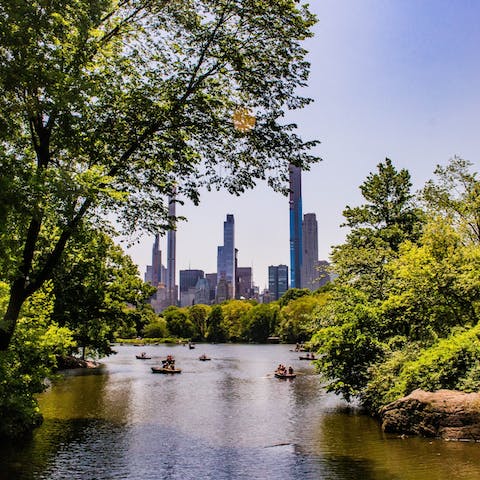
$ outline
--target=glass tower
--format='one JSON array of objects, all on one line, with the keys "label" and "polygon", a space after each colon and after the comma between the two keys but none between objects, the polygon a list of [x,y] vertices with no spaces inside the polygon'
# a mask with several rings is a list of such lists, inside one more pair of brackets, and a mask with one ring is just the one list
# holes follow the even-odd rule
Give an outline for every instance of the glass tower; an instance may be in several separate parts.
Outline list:
[{"label": "glass tower", "polygon": [[223,280],[227,282],[230,298],[235,298],[235,257],[234,226],[234,214],[227,214],[224,224],[224,245],[218,247],[217,258],[217,284]]}]

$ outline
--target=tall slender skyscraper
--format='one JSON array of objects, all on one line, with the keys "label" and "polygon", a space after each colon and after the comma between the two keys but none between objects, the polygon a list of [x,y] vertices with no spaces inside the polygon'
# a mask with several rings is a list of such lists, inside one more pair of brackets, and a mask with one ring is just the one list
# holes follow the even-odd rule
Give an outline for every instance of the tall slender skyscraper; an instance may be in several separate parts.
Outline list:
[{"label": "tall slender skyscraper", "polygon": [[235,256],[234,225],[234,214],[227,214],[224,224],[224,245],[218,247],[217,256],[217,286],[222,280],[227,283],[229,291],[229,298],[235,298],[235,281],[236,277],[235,272]]},{"label": "tall slender skyscraper", "polygon": [[152,249],[152,265],[147,265],[147,269],[145,275],[145,281],[153,286],[157,287],[163,279],[162,276],[162,263],[160,245],[160,236],[156,233],[154,243]]},{"label": "tall slender skyscraper", "polygon": [[290,164],[289,171],[290,197],[289,195],[290,223],[290,275],[291,279],[290,284],[290,288],[301,288],[302,244],[302,203],[301,180],[301,168]]},{"label": "tall slender skyscraper", "polygon": [[157,287],[161,280],[161,266],[162,268],[161,252],[159,244],[159,238],[160,238],[159,234],[156,234],[154,243],[152,251],[152,285]]},{"label": "tall slender skyscraper", "polygon": [[[166,282],[167,294],[171,305],[177,305],[176,269],[176,231],[175,228],[168,230],[167,235],[167,277]],[[168,214],[171,219],[176,217],[176,210],[175,193],[169,199],[169,203]]]},{"label": "tall slender skyscraper", "polygon": [[315,213],[306,213],[303,218],[302,232],[303,240],[303,250],[302,263],[301,284],[302,288],[308,288],[315,291],[319,286],[318,257],[318,226]]}]

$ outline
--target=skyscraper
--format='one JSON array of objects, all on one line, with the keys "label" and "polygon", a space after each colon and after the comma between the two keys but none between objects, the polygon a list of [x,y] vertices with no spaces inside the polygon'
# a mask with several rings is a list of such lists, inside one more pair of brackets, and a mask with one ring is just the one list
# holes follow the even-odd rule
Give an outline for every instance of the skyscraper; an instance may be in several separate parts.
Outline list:
[{"label": "skyscraper", "polygon": [[161,274],[162,266],[161,251],[159,245],[159,234],[156,234],[154,244],[152,250],[152,285],[156,286],[162,281]]},{"label": "skyscraper", "polygon": [[[175,227],[167,231],[167,277],[165,282],[170,305],[177,305],[177,298],[176,273],[176,232]],[[176,215],[176,208],[175,195],[172,195],[169,199],[168,215],[170,219],[174,219]]]},{"label": "skyscraper", "polygon": [[227,214],[223,232],[224,236],[224,242],[223,246],[219,246],[217,252],[217,287],[222,280],[225,281],[228,287],[228,298],[235,298],[235,253],[234,230],[234,216],[231,214]]},{"label": "skyscraper", "polygon": [[291,288],[300,288],[302,284],[301,279],[302,251],[302,203],[301,180],[301,168],[290,164],[289,171],[289,179],[290,193],[289,198],[290,220],[290,284]]},{"label": "skyscraper", "polygon": [[315,213],[306,213],[303,218],[302,230],[303,246],[301,277],[301,287],[313,290],[319,289],[318,254],[318,226]]},{"label": "skyscraper", "polygon": [[269,266],[268,270],[269,288],[269,292],[271,300],[278,300],[288,289],[288,265],[279,265],[277,266]]},{"label": "skyscraper", "polygon": [[191,270],[180,270],[179,274],[180,280],[180,306],[182,307],[192,305],[195,295],[196,287],[198,280],[204,278],[204,270]]},{"label": "skyscraper", "polygon": [[242,298],[248,299],[253,297],[252,286],[252,267],[237,267],[237,274],[236,297],[237,299]]}]

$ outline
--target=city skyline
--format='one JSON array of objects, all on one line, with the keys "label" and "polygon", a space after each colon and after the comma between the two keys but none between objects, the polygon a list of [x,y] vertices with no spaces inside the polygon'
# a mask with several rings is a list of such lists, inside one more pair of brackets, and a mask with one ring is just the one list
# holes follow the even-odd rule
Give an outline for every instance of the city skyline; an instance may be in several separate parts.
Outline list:
[{"label": "city skyline", "polygon": [[[328,260],[332,246],[343,242],[348,229],[340,227],[343,222],[342,212],[347,205],[354,206],[364,202],[358,187],[385,157],[391,158],[396,168],[407,168],[411,174],[414,192],[433,178],[436,164],[445,165],[452,156],[458,155],[473,162],[475,170],[479,170],[480,137],[477,132],[480,121],[480,61],[477,53],[480,35],[477,23],[480,4],[473,2],[423,1],[386,2],[379,0],[337,2],[327,0],[309,5],[319,20],[314,29],[315,36],[305,42],[311,64],[311,75],[304,93],[315,101],[298,112],[286,112],[285,120],[297,123],[299,135],[306,139],[319,139],[322,143],[315,151],[324,160],[302,175],[303,211],[316,213],[318,222],[318,259]],[[179,222],[177,234],[177,269],[201,268],[212,273],[216,268],[216,246],[221,244],[222,232],[221,226],[227,212],[236,217],[236,244],[242,265],[253,267],[254,282],[262,289],[268,286],[268,265],[290,264],[288,198],[260,183],[257,188],[238,197],[222,192],[202,192],[199,207],[187,203],[177,207],[177,214],[187,217],[187,222]],[[127,250],[143,274],[150,261],[153,236],[143,235],[138,244]],[[165,238],[161,237],[161,249],[165,251]]]}]

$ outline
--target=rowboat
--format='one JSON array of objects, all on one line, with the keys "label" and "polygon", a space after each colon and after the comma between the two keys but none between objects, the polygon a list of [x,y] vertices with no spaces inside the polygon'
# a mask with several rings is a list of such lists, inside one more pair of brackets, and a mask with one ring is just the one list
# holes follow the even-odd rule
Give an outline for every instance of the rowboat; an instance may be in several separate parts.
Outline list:
[{"label": "rowboat", "polygon": [[316,358],[313,354],[311,355],[303,356],[299,356],[299,359],[302,360],[316,360]]},{"label": "rowboat", "polygon": [[151,367],[152,373],[172,374],[182,373],[180,372],[183,370],[179,369],[175,369],[160,367]]},{"label": "rowboat", "polygon": [[274,375],[276,378],[283,379],[291,379],[296,378],[296,374],[292,373],[294,374],[283,373],[275,372]]},{"label": "rowboat", "polygon": [[140,355],[136,355],[136,358],[139,359],[144,360],[153,358],[145,355],[146,354],[142,354]]},{"label": "rowboat", "polygon": [[211,358],[206,356],[205,354],[204,354],[200,356],[199,359],[201,361],[207,361],[211,360]]}]

